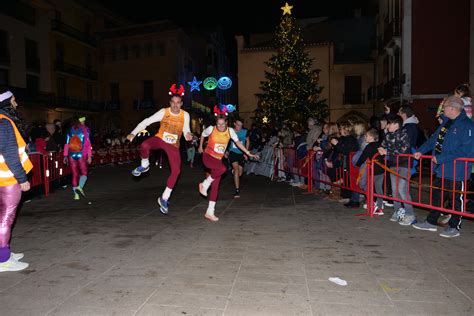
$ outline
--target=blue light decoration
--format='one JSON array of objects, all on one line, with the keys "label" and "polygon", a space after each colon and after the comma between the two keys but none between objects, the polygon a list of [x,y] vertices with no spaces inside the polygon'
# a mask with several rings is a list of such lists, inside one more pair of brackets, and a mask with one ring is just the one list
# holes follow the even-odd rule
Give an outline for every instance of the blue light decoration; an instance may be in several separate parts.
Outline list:
[{"label": "blue light decoration", "polygon": [[231,104],[227,104],[226,106],[227,110],[227,112],[231,113],[235,111],[236,109],[236,107],[235,106]]},{"label": "blue light decoration", "polygon": [[206,77],[208,78],[204,79],[203,84],[204,88],[208,90],[212,90],[216,89],[218,85],[218,81],[213,77]]},{"label": "blue light decoration", "polygon": [[220,78],[217,83],[219,88],[220,89],[224,90],[229,89],[232,85],[232,81],[229,77],[225,76],[224,76]]},{"label": "blue light decoration", "polygon": [[194,75],[193,80],[193,81],[188,82],[188,85],[190,85],[190,92],[191,92],[195,90],[200,91],[200,85],[202,82],[203,81],[198,81]]}]

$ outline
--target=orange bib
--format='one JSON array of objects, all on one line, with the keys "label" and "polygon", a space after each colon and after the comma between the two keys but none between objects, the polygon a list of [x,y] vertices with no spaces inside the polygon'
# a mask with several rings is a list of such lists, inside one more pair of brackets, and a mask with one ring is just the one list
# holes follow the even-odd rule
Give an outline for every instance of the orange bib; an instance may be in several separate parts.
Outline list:
[{"label": "orange bib", "polygon": [[215,158],[221,160],[225,153],[228,143],[230,139],[230,133],[228,128],[223,132],[218,131],[217,127],[214,127],[212,132],[209,137],[207,146],[205,150],[206,153]]},{"label": "orange bib", "polygon": [[159,137],[165,142],[178,148],[179,148],[181,135],[183,130],[185,118],[185,111],[181,110],[178,115],[173,115],[170,108],[166,108],[164,116],[160,124],[160,128],[158,132],[155,136]]}]

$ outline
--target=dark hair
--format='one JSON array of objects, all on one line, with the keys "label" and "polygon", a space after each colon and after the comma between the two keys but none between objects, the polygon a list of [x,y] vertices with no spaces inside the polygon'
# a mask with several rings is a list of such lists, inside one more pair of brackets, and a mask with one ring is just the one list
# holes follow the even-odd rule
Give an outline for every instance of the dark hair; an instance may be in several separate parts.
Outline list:
[{"label": "dark hair", "polygon": [[372,137],[376,143],[377,142],[379,141],[379,134],[378,130],[377,130],[373,128],[367,131],[367,135],[372,136]]},{"label": "dark hair", "polygon": [[217,123],[217,120],[222,119],[224,119],[226,122],[228,119],[228,117],[227,116],[223,114],[220,114],[215,117]]},{"label": "dark hair", "polygon": [[401,127],[403,126],[403,119],[398,115],[394,115],[393,117],[389,117],[387,121],[388,124],[398,124],[400,128]]},{"label": "dark hair", "polygon": [[468,83],[464,83],[459,85],[455,88],[455,91],[462,95],[460,96],[462,97],[466,97],[470,96],[471,92],[470,91],[470,84]]},{"label": "dark hair", "polygon": [[404,105],[400,107],[400,112],[401,112],[407,115],[407,117],[410,117],[414,115],[414,111],[412,107],[408,105]]},{"label": "dark hair", "polygon": [[369,121],[369,127],[378,130],[382,129],[381,128],[380,118],[376,116],[372,116]]},{"label": "dark hair", "polygon": [[[28,128],[25,120],[19,116],[18,112],[16,110],[12,105],[11,102],[11,98],[9,98],[0,103],[0,110],[3,112],[1,113],[7,115],[9,118],[13,120],[20,133],[25,140],[29,139],[28,138],[28,134],[27,132]],[[6,87],[2,87],[0,90],[0,94],[2,94],[8,91],[11,91],[13,95],[15,93]]]}]

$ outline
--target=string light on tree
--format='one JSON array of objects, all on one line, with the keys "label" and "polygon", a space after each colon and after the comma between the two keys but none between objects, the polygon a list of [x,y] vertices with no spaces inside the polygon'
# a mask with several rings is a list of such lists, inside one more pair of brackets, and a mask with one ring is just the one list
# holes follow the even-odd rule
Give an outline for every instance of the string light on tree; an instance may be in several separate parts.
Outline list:
[{"label": "string light on tree", "polygon": [[264,116],[262,119],[262,122],[265,124],[269,123],[268,122],[268,117]]}]

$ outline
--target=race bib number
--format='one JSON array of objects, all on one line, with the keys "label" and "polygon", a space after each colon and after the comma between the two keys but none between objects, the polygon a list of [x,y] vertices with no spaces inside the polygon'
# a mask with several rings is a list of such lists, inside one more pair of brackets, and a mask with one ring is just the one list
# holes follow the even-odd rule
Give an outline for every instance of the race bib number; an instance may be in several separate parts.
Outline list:
[{"label": "race bib number", "polygon": [[178,140],[178,135],[165,132],[163,134],[163,141],[169,144],[176,144]]},{"label": "race bib number", "polygon": [[215,144],[214,147],[214,151],[219,154],[224,154],[226,149],[226,145],[224,144]]}]

